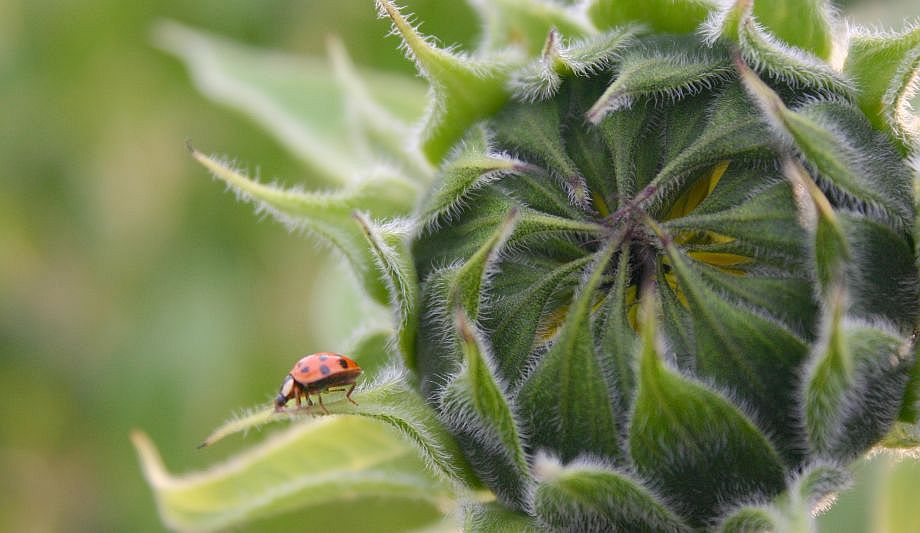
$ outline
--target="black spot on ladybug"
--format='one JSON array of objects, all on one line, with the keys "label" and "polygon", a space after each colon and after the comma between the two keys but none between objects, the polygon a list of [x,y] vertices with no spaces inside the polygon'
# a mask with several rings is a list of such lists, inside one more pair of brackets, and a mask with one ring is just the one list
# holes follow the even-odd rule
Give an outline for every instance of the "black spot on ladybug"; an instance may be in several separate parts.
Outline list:
[{"label": "black spot on ladybug", "polygon": [[307,373],[311,372],[310,371],[310,367],[306,365],[305,364],[302,368],[302,372]]},{"label": "black spot on ladybug", "polygon": [[320,367],[320,371],[322,375],[327,375],[330,373],[330,369],[325,365],[321,365]]},{"label": "black spot on ladybug", "polygon": [[319,360],[322,361],[326,361],[328,358],[328,356],[326,355],[321,355],[320,357],[319,355]]},{"label": "black spot on ladybug", "polygon": [[348,362],[344,359],[340,359],[339,362],[340,366],[344,369],[347,369],[348,367]]}]

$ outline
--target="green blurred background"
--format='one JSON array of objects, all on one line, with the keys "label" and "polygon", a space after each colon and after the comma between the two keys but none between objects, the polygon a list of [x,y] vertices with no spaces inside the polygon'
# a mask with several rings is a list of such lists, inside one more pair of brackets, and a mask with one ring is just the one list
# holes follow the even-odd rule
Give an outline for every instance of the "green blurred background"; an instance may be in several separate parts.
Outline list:
[{"label": "green blurred background", "polygon": [[[127,436],[132,428],[144,428],[160,447],[170,470],[183,471],[210,465],[260,437],[255,435],[203,452],[193,446],[234,409],[266,400],[295,356],[341,346],[363,311],[338,264],[311,241],[254,215],[250,207],[238,203],[191,161],[182,143],[189,137],[205,150],[229,153],[264,176],[310,182],[304,167],[249,119],[210,103],[196,92],[179,62],[151,46],[150,29],[161,18],[173,19],[247,43],[300,54],[323,55],[326,35],[340,33],[357,63],[412,73],[368,0],[133,0],[0,0],[0,399],[0,531],[137,531],[162,529]],[[874,501],[886,490],[887,461],[877,460],[866,468],[859,484],[822,522],[826,531],[871,531]],[[476,41],[476,22],[464,2],[413,0],[405,2],[443,42],[470,45]],[[902,27],[904,17],[920,15],[920,0],[848,2],[847,10],[857,21]],[[309,523],[296,515],[252,526],[257,530]],[[920,477],[920,468],[901,466],[897,473],[904,487]]]}]

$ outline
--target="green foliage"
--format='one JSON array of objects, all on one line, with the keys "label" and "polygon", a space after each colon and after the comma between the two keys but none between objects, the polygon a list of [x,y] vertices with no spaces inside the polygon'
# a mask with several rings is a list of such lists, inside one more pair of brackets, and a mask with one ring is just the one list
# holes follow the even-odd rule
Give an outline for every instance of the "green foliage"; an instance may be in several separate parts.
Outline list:
[{"label": "green foliage", "polygon": [[639,23],[649,26],[653,31],[663,33],[686,33],[693,32],[705,18],[708,12],[715,4],[707,0],[652,0],[645,2],[621,2],[614,0],[590,0],[588,10],[589,17],[598,28],[603,29],[634,23]]},{"label": "green foliage", "polygon": [[403,359],[403,363],[409,368],[415,368],[415,350],[413,340],[417,330],[418,316],[418,290],[414,267],[409,259],[407,250],[408,228],[406,222],[398,220],[385,225],[376,225],[362,213],[354,213],[353,216],[366,237],[369,249],[378,269],[379,277],[385,281],[391,306],[394,311],[395,333],[393,342]]},{"label": "green foliage", "polygon": [[382,15],[391,18],[395,31],[402,37],[407,55],[429,82],[434,101],[429,107],[422,132],[421,151],[434,163],[439,162],[475,121],[498,110],[508,98],[504,85],[510,65],[508,59],[482,60],[461,56],[435,46],[417,31],[390,0],[375,0]]},{"label": "green foliage", "polygon": [[[354,395],[359,403],[329,402],[331,413],[366,416],[395,428],[438,477],[449,482],[449,495],[470,531],[522,529],[673,531],[811,531],[812,513],[850,482],[843,468],[878,444],[910,447],[916,384],[914,335],[918,313],[918,278],[912,231],[915,227],[913,148],[889,121],[907,125],[897,116],[866,116],[880,96],[877,85],[862,93],[863,54],[895,63],[875,71],[901,92],[883,104],[901,104],[914,72],[909,32],[882,54],[864,46],[844,72],[835,64],[837,23],[826,2],[739,1],[721,6],[706,1],[588,2],[585,9],[536,0],[473,2],[487,25],[482,50],[468,55],[436,45],[390,0],[375,1],[431,89],[429,107],[414,136],[370,80],[364,83],[337,43],[331,49],[353,127],[376,168],[394,168],[399,180],[357,179],[350,190],[322,195],[289,192],[262,185],[196,153],[215,174],[287,221],[312,228],[342,250],[375,300],[389,302],[394,316],[391,346],[408,373],[385,372]],[[215,438],[287,415],[253,413],[218,430]]]},{"label": "green foliage", "polygon": [[522,447],[521,427],[516,414],[516,406],[510,404],[507,395],[507,386],[498,378],[490,354],[484,344],[480,333],[475,330],[464,311],[458,309],[456,325],[462,346],[463,362],[461,368],[444,388],[439,401],[441,414],[464,449],[476,472],[486,485],[490,487],[505,504],[515,508],[526,508],[526,500],[531,481],[527,454]]},{"label": "green foliage", "polygon": [[640,482],[630,475],[616,470],[605,464],[586,460],[570,463],[563,466],[554,458],[543,456],[538,458],[535,467],[540,480],[534,495],[534,505],[538,513],[537,518],[548,527],[556,529],[574,529],[583,531],[614,530],[653,532],[683,532],[692,530]]},{"label": "green foliage", "polygon": [[309,193],[293,189],[284,190],[276,186],[260,183],[251,179],[218,160],[191,148],[193,156],[218,178],[223,181],[236,192],[241,199],[256,203],[257,210],[269,213],[292,230],[304,230],[315,233],[326,240],[347,259],[367,294],[372,298],[387,303],[387,295],[373,267],[374,255],[372,250],[361,244],[363,240],[361,229],[350,220],[353,212],[373,203],[375,215],[384,217],[391,216],[408,210],[417,189],[410,182],[399,176],[386,172],[368,177],[350,189],[332,193]]},{"label": "green foliage", "polygon": [[296,510],[303,510],[321,515],[342,513],[339,495],[350,494],[358,506],[362,501],[384,498],[392,505],[425,505],[436,508],[449,501],[450,489],[427,473],[409,445],[375,421],[346,417],[301,424],[255,447],[206,474],[177,477],[167,472],[148,438],[139,432],[133,436],[145,474],[154,491],[164,521],[172,528],[186,530],[219,529],[238,523]]},{"label": "green foliage", "polygon": [[423,85],[400,76],[373,72],[361,76],[360,83],[367,84],[366,94],[355,95],[356,74],[343,70],[342,52],[337,50],[339,79],[335,76],[335,70],[323,61],[280,56],[247,48],[172,22],[163,22],[155,28],[155,40],[160,47],[183,58],[201,92],[216,100],[250,114],[297,156],[301,158],[316,171],[315,182],[342,185],[352,183],[364,171],[367,160],[355,146],[346,108],[365,110],[370,102],[387,112],[387,127],[392,128],[415,121],[422,114],[425,90]]},{"label": "green foliage", "polygon": [[909,371],[913,361],[909,343],[885,327],[846,321],[844,295],[839,293],[832,296],[828,307],[822,332],[805,373],[803,418],[807,429],[810,445],[817,455],[843,462],[851,461],[863,453],[881,438],[897,417]]},{"label": "green foliage", "polygon": [[916,122],[910,115],[909,102],[917,87],[917,74],[920,69],[920,27],[915,26],[899,34],[878,34],[862,31],[851,38],[844,71],[854,79],[861,87],[857,100],[860,108],[875,128],[890,134],[898,140],[903,154],[916,148],[916,125],[911,129],[911,121]]},{"label": "green foliage", "polygon": [[681,502],[679,511],[696,528],[716,519],[725,501],[742,501],[768,498],[780,492],[784,484],[784,464],[775,448],[756,425],[728,399],[666,367],[659,352],[657,334],[651,303],[646,303],[642,326],[642,346],[639,364],[637,392],[629,435],[630,454],[638,471],[674,502]]}]

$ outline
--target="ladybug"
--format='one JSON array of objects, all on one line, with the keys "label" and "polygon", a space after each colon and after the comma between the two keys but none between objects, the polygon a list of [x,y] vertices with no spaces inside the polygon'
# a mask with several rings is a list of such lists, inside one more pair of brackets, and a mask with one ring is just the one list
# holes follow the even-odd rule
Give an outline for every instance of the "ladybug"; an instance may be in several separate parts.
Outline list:
[{"label": "ladybug", "polygon": [[325,413],[330,414],[323,403],[321,394],[327,392],[347,390],[346,397],[353,404],[358,405],[350,396],[354,389],[356,379],[362,372],[360,366],[353,360],[343,355],[329,352],[319,352],[301,358],[294,366],[282,383],[278,395],[274,401],[276,411],[281,411],[290,399],[295,398],[298,407],[301,407],[301,398],[305,396],[308,407],[313,405],[310,395],[315,394],[319,400],[319,404]]}]

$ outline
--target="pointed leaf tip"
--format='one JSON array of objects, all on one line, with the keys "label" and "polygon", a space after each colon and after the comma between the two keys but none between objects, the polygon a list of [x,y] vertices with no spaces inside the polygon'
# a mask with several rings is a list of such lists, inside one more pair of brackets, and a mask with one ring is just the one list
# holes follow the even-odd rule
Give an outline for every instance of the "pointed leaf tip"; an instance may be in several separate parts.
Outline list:
[{"label": "pointed leaf tip", "polygon": [[511,67],[519,61],[508,58],[487,59],[464,56],[437,47],[428,39],[422,36],[391,0],[375,0],[381,15],[391,20],[395,30],[402,38],[408,55],[422,75],[429,81],[434,100],[430,106],[422,131],[422,150],[433,164],[438,164],[452,147],[475,122],[496,113],[508,99],[509,94],[505,87]]},{"label": "pointed leaf tip", "polygon": [[802,388],[802,417],[812,450],[817,456],[846,463],[855,459],[879,441],[890,429],[898,416],[913,359],[909,342],[899,336],[890,328],[864,323],[846,316],[848,306],[841,290],[837,290],[828,303],[823,322],[822,331],[808,362]]},{"label": "pointed leaf tip", "polygon": [[845,269],[851,257],[849,244],[836,212],[830,202],[801,163],[789,156],[783,159],[784,173],[793,185],[793,192],[801,197],[796,198],[801,214],[801,218],[812,236],[814,267],[819,287],[824,295],[829,296],[835,288],[844,283]]},{"label": "pointed leaf tip", "polygon": [[521,386],[519,398],[523,416],[533,436],[531,443],[534,448],[546,447],[557,451],[564,460],[571,460],[583,454],[589,454],[612,459],[621,458],[623,452],[617,439],[609,438],[619,432],[610,397],[610,392],[602,371],[591,328],[592,316],[599,286],[604,278],[608,265],[622,243],[621,238],[614,238],[605,244],[604,248],[595,254],[586,278],[576,292],[567,311],[564,323],[550,346]]},{"label": "pointed leaf tip", "polygon": [[513,90],[515,99],[526,102],[534,102],[546,100],[556,94],[562,86],[563,79],[574,76],[587,77],[600,73],[612,64],[621,50],[642,30],[636,25],[628,25],[578,39],[565,39],[553,28],[548,34],[540,57],[514,72],[509,82],[509,87]]},{"label": "pointed leaf tip", "polygon": [[442,167],[437,180],[418,207],[417,216],[421,231],[430,231],[450,221],[468,206],[470,201],[480,189],[507,176],[534,171],[533,167],[528,163],[512,158],[508,154],[495,152],[492,145],[492,135],[484,128],[473,128],[453,150],[447,161]]},{"label": "pointed leaf tip", "polygon": [[253,202],[259,211],[268,212],[292,230],[303,230],[317,235],[330,244],[347,259],[361,285],[372,299],[384,304],[388,303],[386,288],[375,271],[373,256],[360,229],[349,219],[354,209],[365,209],[375,216],[383,218],[397,216],[408,213],[418,192],[416,186],[401,176],[382,168],[350,188],[330,193],[305,192],[295,189],[286,189],[254,180],[221,161],[195,150],[191,155],[217,178],[234,190],[241,199]]},{"label": "pointed leaf tip", "polygon": [[[780,80],[794,87],[810,88],[851,99],[856,91],[851,80],[842,74],[833,66],[825,61],[833,55],[834,45],[833,32],[830,26],[831,16],[823,0],[772,0],[753,2],[749,0],[737,0],[712,13],[701,30],[705,37],[711,44],[721,39],[736,46],[745,60],[758,72]],[[755,12],[758,16],[763,15],[777,27],[765,28],[755,17]],[[771,6],[776,6],[776,12],[771,10]]]},{"label": "pointed leaf tip", "polygon": [[876,129],[886,132],[897,143],[902,154],[908,154],[920,145],[920,118],[911,113],[910,102],[920,85],[920,25],[916,23],[900,34],[872,33],[862,30],[855,30],[849,41],[849,49],[843,71],[855,79],[860,88],[857,98],[858,105]]},{"label": "pointed leaf tip", "polygon": [[464,313],[468,313],[470,319],[474,320],[478,319],[481,302],[489,276],[503,249],[520,219],[520,208],[516,205],[509,212],[490,238],[467,261],[458,272],[448,298],[449,305],[453,306]]},{"label": "pointed leaf tip", "polygon": [[[639,366],[638,390],[629,428],[628,444],[630,453],[638,472],[669,499],[686,503],[680,514],[695,527],[713,521],[723,508],[749,499],[768,498],[778,494],[785,485],[783,461],[769,440],[745,414],[728,399],[705,385],[684,376],[664,363],[657,340],[654,298],[646,293],[643,299],[641,332],[642,344]],[[732,439],[725,440],[723,435],[733,435]]]},{"label": "pointed leaf tip", "polygon": [[497,377],[497,371],[489,347],[475,325],[461,308],[455,312],[455,328],[459,335],[463,360],[462,366],[445,387],[439,399],[442,416],[463,447],[474,470],[503,503],[520,510],[526,509],[528,492],[531,484],[529,464],[516,407],[508,393],[506,384]]},{"label": "pointed leaf tip", "polygon": [[[880,134],[872,130],[864,116],[850,104],[836,99],[808,101],[792,109],[786,106],[778,94],[765,83],[742,60],[736,59],[736,67],[749,94],[760,109],[781,143],[793,148],[809,166],[821,176],[823,190],[829,195],[833,195],[838,205],[842,204],[897,231],[903,231],[913,223],[912,182],[909,169],[891,144]],[[889,179],[880,180],[875,177],[888,174]]]},{"label": "pointed leaf tip", "polygon": [[593,124],[597,124],[610,113],[619,109],[631,107],[633,103],[645,98],[653,100],[675,101],[697,94],[702,91],[713,89],[733,75],[729,62],[719,55],[711,55],[706,52],[700,52],[694,55],[681,50],[643,50],[639,49],[625,53],[618,63],[618,75],[587,113],[588,120]]},{"label": "pointed leaf tip", "polygon": [[152,486],[156,487],[165,485],[168,481],[168,475],[165,466],[159,453],[149,436],[141,430],[135,429],[130,432],[130,438],[137,454],[146,479]]}]

